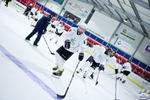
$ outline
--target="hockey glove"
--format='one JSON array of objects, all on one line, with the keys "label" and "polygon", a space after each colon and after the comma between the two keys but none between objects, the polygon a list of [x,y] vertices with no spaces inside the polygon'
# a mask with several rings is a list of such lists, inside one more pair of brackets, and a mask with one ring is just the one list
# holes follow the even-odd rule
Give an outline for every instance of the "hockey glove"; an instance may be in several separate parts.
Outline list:
[{"label": "hockey glove", "polygon": [[118,69],[115,69],[115,74],[119,73],[118,72]]},{"label": "hockey glove", "polygon": [[104,71],[105,70],[104,65],[100,64],[99,66],[99,70],[103,70]]},{"label": "hockey glove", "polygon": [[68,40],[65,40],[65,48],[69,49],[70,48],[70,44],[71,44],[70,40],[66,39]]},{"label": "hockey glove", "polygon": [[84,53],[79,53],[79,59],[78,57],[79,61],[82,61],[84,57]]}]

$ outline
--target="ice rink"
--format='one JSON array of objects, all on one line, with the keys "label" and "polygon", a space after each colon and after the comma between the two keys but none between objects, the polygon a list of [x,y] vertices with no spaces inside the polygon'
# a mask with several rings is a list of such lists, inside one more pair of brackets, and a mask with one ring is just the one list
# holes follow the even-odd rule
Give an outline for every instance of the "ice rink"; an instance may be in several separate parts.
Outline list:
[{"label": "ice rink", "polygon": [[[24,40],[27,35],[32,31],[33,27],[30,26],[30,22],[27,17],[24,16],[23,13],[11,5],[9,7],[5,7],[3,1],[0,6],[0,100],[53,100],[57,99],[54,93],[63,94],[67,87],[71,78],[73,71],[76,66],[78,62],[78,53],[74,54],[65,64],[65,71],[60,79],[55,78],[51,76],[52,69],[55,65],[55,56],[50,54],[46,45],[42,37],[40,41],[38,47],[32,46],[35,36],[28,42]],[[104,71],[100,73],[99,84],[95,86],[95,81],[88,79],[90,78],[83,79],[80,73],[79,75],[76,74],[73,80],[67,95],[63,100],[115,100],[115,78],[114,74],[110,74]],[[128,81],[124,84],[118,81],[117,90],[117,98],[120,100],[137,100],[137,96],[139,89],[138,87],[134,86],[134,84]],[[50,48],[53,52],[61,45],[61,39],[59,45],[55,45],[55,43],[49,41],[50,34],[52,33],[48,33],[44,35],[49,44]],[[84,62],[83,60],[78,67],[80,67],[84,64],[85,60],[89,55],[85,54]]]}]

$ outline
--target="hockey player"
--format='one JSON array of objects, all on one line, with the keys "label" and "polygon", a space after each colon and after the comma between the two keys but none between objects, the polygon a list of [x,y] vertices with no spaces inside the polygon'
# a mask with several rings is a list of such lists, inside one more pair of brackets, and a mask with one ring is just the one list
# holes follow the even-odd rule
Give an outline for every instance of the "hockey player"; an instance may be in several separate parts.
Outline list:
[{"label": "hockey player", "polygon": [[89,69],[85,71],[83,77],[83,78],[87,78],[85,77],[90,76],[91,79],[95,78],[94,77],[94,73],[96,72],[93,72],[97,70],[94,70],[98,68],[97,72],[98,71],[103,70],[104,72],[104,66],[106,62],[106,55],[104,54],[105,50],[105,48],[99,45],[95,45],[97,46],[94,46],[94,52],[86,61],[86,63],[76,72],[79,73],[80,72],[86,68],[87,68]]},{"label": "hockey player", "polygon": [[42,11],[37,11],[34,17],[33,18],[32,23],[31,21],[31,26],[35,26],[35,25],[39,19],[40,19],[44,16],[43,15]]},{"label": "hockey player", "polygon": [[119,68],[116,66],[117,64],[116,60],[117,61],[115,56],[116,52],[110,48],[108,48],[105,52],[106,56],[107,55],[106,59],[106,63],[112,66],[113,68],[114,66],[117,70]]},{"label": "hockey player", "polygon": [[38,46],[38,43],[43,33],[44,34],[45,34],[47,30],[47,27],[51,20],[55,15],[56,14],[52,12],[51,14],[47,16],[43,16],[37,23],[35,27],[31,33],[24,39],[29,41],[31,37],[37,33],[38,31],[37,37],[34,42],[33,44],[34,46]]},{"label": "hockey player", "polygon": [[28,6],[27,7],[24,12],[23,14],[26,16],[28,16],[28,15],[30,12],[32,8],[32,4],[31,4]]},{"label": "hockey player", "polygon": [[29,19],[32,18],[30,19],[34,19],[34,18],[37,14],[37,7],[33,7],[30,12]]},{"label": "hockey player", "polygon": [[148,89],[146,93],[144,89],[139,95],[138,93],[138,99],[141,100],[149,100],[150,98],[150,93],[149,95],[150,91]]},{"label": "hockey player", "polygon": [[[56,28],[55,34],[54,33],[52,38],[50,40],[54,39],[55,40],[55,44],[57,44],[58,41],[58,39],[62,35],[65,30],[64,24],[65,25],[64,22],[61,22],[60,24],[58,24],[58,26]],[[55,39],[54,38],[55,38]]]},{"label": "hockey player", "polygon": [[55,18],[55,19],[51,24],[51,29],[48,31],[54,33],[56,31],[56,27],[58,27],[59,23],[60,23],[59,18]]},{"label": "hockey player", "polygon": [[55,31],[56,35],[61,36],[63,33],[65,29],[64,25],[66,24],[63,22],[61,22],[58,26],[57,28],[56,26],[56,33]]},{"label": "hockey player", "polygon": [[64,68],[63,68],[65,61],[67,61],[73,54],[79,50],[81,50],[79,56],[82,54],[85,54],[83,53],[84,49],[83,51],[84,47],[84,41],[86,38],[85,34],[84,33],[86,29],[86,25],[84,24],[80,25],[79,24],[78,28],[72,27],[70,31],[66,32],[66,34],[64,34],[64,45],[57,49],[55,56],[56,60],[56,67],[53,68],[54,72],[52,74],[57,77],[60,77],[64,71]]},{"label": "hockey player", "polygon": [[125,83],[126,82],[126,78],[131,72],[131,65],[129,59],[127,62],[122,65],[122,68],[120,72],[119,77],[116,78],[119,79],[121,81],[123,82],[121,83]]}]

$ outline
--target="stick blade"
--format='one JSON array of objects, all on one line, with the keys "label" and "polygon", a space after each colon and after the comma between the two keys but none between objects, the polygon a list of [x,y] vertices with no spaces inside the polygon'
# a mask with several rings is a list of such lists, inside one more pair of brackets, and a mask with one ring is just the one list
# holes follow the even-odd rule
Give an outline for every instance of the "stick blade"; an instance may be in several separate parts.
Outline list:
[{"label": "stick blade", "polygon": [[52,55],[54,55],[56,54],[51,52]]},{"label": "stick blade", "polygon": [[57,94],[57,98],[61,99],[65,98],[65,95],[61,95]]}]

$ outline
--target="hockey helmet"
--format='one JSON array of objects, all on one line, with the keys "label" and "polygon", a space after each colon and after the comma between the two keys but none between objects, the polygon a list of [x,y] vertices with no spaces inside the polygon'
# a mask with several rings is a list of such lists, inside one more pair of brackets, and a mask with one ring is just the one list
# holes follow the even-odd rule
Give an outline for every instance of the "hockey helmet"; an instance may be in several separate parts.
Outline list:
[{"label": "hockey helmet", "polygon": [[79,35],[85,32],[86,28],[86,24],[84,23],[80,23],[78,26],[78,30],[77,34],[79,34]]},{"label": "hockey helmet", "polygon": [[80,28],[86,30],[87,29],[87,25],[85,23],[81,23],[77,26]]}]

